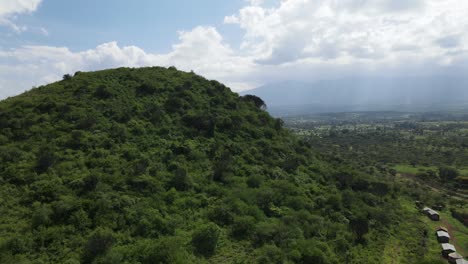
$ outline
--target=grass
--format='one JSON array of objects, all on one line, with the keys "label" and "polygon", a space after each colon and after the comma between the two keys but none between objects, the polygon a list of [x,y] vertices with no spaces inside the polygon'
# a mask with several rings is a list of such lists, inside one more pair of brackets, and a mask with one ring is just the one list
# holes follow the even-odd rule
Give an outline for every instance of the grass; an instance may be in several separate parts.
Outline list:
[{"label": "grass", "polygon": [[398,173],[413,174],[419,173],[419,172],[423,171],[432,170],[437,171],[437,167],[433,166],[414,166],[402,164],[398,164],[393,167]]},{"label": "grass", "polygon": [[[427,263],[435,263],[442,260],[440,253],[440,246],[435,238],[429,230],[430,229],[425,216],[423,216],[415,206],[414,202],[409,199],[401,198],[399,199],[403,212],[400,216],[402,220],[398,228],[385,243],[385,247],[382,253],[382,258],[379,263],[387,264],[408,263],[408,260],[414,260],[409,263],[416,263],[421,260],[429,261]],[[428,230],[428,236],[424,236],[424,230]]]},{"label": "grass", "polygon": [[[401,198],[399,199],[403,212],[400,216],[402,220],[398,229],[385,243],[385,248],[382,253],[381,263],[387,264],[393,264],[406,262],[409,257],[415,259],[415,263],[419,260],[424,260],[428,263],[446,263],[446,261],[441,255],[441,247],[436,238],[435,231],[438,226],[445,226],[449,228],[450,235],[455,239],[450,242],[455,245],[459,254],[467,256],[468,250],[468,228],[464,226],[461,222],[453,218],[448,210],[440,212],[441,217],[441,221],[432,221],[426,216],[422,214],[411,199]],[[428,236],[423,235],[425,230]]]},{"label": "grass", "polygon": [[465,176],[467,176],[468,178],[468,168],[461,168],[463,169],[459,169],[459,171],[460,175]]},{"label": "grass", "polygon": [[449,233],[452,238],[450,242],[456,247],[458,253],[465,256],[468,254],[468,227],[465,226],[460,222],[451,216],[451,213],[447,211],[442,211],[438,213],[440,213],[441,221],[431,221],[427,216],[422,216],[423,220],[426,225],[428,229],[429,233],[434,239],[431,239],[436,242],[430,244],[431,252],[435,251],[440,255],[440,245],[438,244],[434,234],[435,230],[438,226],[444,226],[449,228]]},{"label": "grass", "polygon": [[[399,164],[392,167],[399,173],[414,174],[415,174],[422,171],[432,170],[434,171],[438,171],[438,167],[434,166],[419,166],[421,165],[414,166],[403,164]],[[457,168],[457,171],[458,169],[460,175],[464,176],[468,176],[468,167],[465,167],[461,168]]]}]

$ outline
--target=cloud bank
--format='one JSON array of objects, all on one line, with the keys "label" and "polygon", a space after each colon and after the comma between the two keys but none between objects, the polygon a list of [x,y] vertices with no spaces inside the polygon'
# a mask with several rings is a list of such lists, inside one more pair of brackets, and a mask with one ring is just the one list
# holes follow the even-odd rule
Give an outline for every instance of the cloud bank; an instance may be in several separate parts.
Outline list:
[{"label": "cloud bank", "polygon": [[[31,87],[59,79],[64,74],[80,70],[85,71],[124,66],[134,67],[147,66],[175,66],[183,70],[192,70],[207,77],[225,82],[236,91],[252,88],[265,83],[289,79],[312,80],[338,78],[353,75],[369,76],[382,75],[392,76],[404,75],[463,74],[468,68],[468,2],[455,0],[282,0],[271,6],[264,5],[263,1],[251,0],[235,14],[226,14],[224,26],[239,27],[244,31],[240,47],[231,47],[215,27],[200,26],[188,31],[178,32],[179,39],[170,52],[163,54],[148,53],[136,46],[121,47],[115,42],[104,43],[91,50],[73,52],[65,47],[24,46],[8,50],[0,50],[0,98],[16,94]],[[8,1],[17,5],[6,6],[0,3],[0,20],[13,14],[33,12],[41,1]]]}]

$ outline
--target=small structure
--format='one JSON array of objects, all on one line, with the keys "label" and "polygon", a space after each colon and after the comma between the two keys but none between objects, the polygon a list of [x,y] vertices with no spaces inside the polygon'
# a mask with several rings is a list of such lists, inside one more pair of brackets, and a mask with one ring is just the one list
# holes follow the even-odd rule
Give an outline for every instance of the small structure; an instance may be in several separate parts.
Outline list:
[{"label": "small structure", "polygon": [[449,243],[450,239],[450,235],[445,231],[438,231],[436,232],[437,240],[440,243]]},{"label": "small structure", "polygon": [[462,256],[456,252],[455,252],[448,254],[448,259],[449,263],[456,264],[456,262],[458,259],[462,259],[463,261],[463,256]]},{"label": "small structure", "polygon": [[448,229],[446,227],[440,226],[436,229],[436,233],[438,231],[443,231],[448,233]]},{"label": "small structure", "polygon": [[442,245],[441,243],[442,251],[442,256],[446,258],[447,258],[450,253],[456,252],[456,250],[454,246],[452,244],[448,243],[443,243]]},{"label": "small structure", "polygon": [[467,262],[465,259],[458,259],[454,262],[457,264],[468,264],[468,260]]},{"label": "small structure", "polygon": [[431,209],[429,209],[426,214],[427,214],[430,219],[434,221],[439,221],[440,217],[439,213]]},{"label": "small structure", "polygon": [[423,212],[427,214],[428,212],[428,211],[432,210],[432,209],[428,207],[424,207],[422,210]]}]

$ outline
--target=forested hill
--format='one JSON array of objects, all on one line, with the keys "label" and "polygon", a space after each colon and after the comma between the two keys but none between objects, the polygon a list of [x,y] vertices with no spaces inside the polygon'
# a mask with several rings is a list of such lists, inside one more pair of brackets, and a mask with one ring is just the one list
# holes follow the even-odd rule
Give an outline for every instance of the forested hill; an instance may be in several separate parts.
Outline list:
[{"label": "forested hill", "polygon": [[346,259],[351,263],[377,263],[385,245],[386,235],[394,225],[399,206],[393,186],[384,181],[346,167],[343,160],[326,161],[282,127],[282,121],[271,117],[263,108],[262,101],[255,97],[240,97],[221,84],[190,73],[156,67],[137,69],[125,68],[64,76],[62,81],[34,89],[21,95],[0,102],[0,263],[277,263],[340,263]]}]

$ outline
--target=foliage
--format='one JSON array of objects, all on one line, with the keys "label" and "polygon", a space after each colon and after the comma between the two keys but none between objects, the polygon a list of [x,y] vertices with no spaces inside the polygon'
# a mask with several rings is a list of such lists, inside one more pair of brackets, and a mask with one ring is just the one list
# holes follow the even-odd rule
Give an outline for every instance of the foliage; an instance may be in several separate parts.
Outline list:
[{"label": "foliage", "polygon": [[384,233],[397,224],[391,219],[402,209],[390,198],[399,194],[393,183],[358,170],[347,163],[327,160],[310,148],[311,144],[296,137],[283,127],[282,121],[272,118],[265,110],[265,104],[259,97],[240,97],[218,82],[172,68],[153,67],[137,69],[125,68],[88,73],[80,72],[59,82],[33,89],[21,95],[0,102],[0,258],[1,263],[27,263],[34,260],[38,263],[199,263],[218,260],[223,263],[236,262],[236,256],[245,256],[245,263],[338,263],[354,257],[370,256],[363,263],[374,263],[369,259],[382,250],[378,243],[381,239],[376,233]]},{"label": "foliage", "polygon": [[203,226],[197,227],[199,228],[193,232],[191,243],[194,248],[196,253],[204,256],[208,257],[214,254],[218,243],[220,232],[219,228],[214,224],[210,223]]}]

